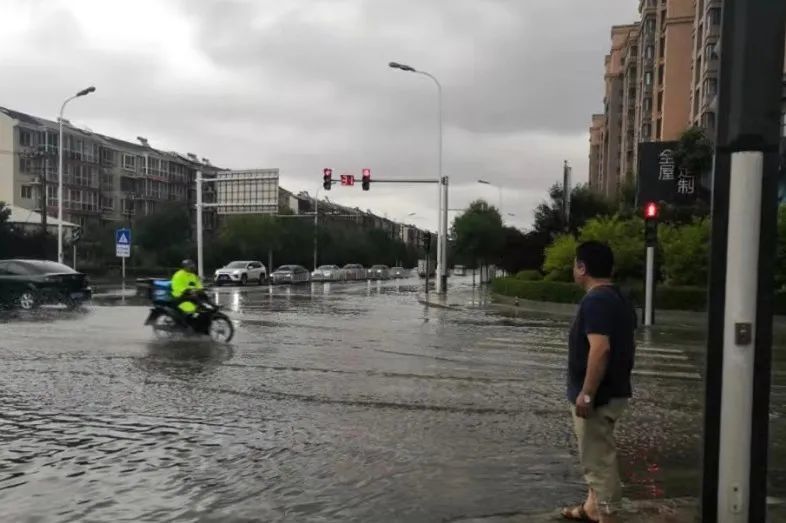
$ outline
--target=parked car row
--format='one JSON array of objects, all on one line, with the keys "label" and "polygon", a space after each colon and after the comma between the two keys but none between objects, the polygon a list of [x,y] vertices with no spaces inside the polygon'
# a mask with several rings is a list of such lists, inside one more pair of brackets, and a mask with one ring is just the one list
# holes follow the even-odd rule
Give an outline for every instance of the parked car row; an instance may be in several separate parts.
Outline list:
[{"label": "parked car row", "polygon": [[326,282],[364,280],[368,279],[379,280],[408,277],[409,271],[401,267],[395,267],[391,269],[385,265],[375,265],[367,269],[359,264],[347,264],[343,268],[336,265],[322,265],[310,273],[305,267],[298,265],[283,265],[268,276],[267,269],[264,264],[258,261],[233,261],[214,272],[214,283],[218,286],[227,284],[244,286],[250,284],[262,284],[268,281],[273,284],[286,283],[302,283],[310,281],[321,281]]}]

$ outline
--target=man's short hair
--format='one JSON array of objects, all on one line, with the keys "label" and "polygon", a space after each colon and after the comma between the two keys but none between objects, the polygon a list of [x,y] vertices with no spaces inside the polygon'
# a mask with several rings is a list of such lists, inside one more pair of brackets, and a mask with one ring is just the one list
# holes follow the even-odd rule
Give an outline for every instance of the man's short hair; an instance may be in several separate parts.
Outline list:
[{"label": "man's short hair", "polygon": [[612,250],[607,244],[596,241],[586,241],[577,246],[575,255],[576,261],[584,265],[588,275],[594,278],[609,278],[612,274],[614,263],[614,258]]}]

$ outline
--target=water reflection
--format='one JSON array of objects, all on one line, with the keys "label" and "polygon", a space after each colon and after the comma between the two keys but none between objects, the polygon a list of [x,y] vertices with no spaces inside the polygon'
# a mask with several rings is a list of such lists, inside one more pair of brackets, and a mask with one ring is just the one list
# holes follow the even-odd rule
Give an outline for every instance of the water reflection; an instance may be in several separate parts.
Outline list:
[{"label": "water reflection", "polygon": [[234,357],[234,348],[230,345],[216,343],[208,339],[194,338],[195,339],[172,340],[153,340],[146,345],[146,353],[134,362],[147,373],[160,374],[187,380],[211,372]]}]

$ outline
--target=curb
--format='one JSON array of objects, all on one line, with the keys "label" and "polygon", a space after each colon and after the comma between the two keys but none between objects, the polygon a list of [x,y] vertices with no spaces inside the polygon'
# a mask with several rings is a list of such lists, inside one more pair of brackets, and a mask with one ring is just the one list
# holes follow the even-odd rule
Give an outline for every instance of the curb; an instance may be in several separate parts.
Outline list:
[{"label": "curb", "polygon": [[458,305],[453,305],[442,303],[437,302],[430,299],[421,294],[417,294],[417,300],[419,304],[430,307],[449,310],[457,310],[462,307]]}]

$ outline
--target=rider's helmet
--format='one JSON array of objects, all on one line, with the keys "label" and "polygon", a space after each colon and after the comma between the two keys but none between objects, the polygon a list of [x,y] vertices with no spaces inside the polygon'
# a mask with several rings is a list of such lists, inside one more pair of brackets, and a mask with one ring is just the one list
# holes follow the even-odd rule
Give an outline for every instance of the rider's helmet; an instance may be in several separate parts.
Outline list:
[{"label": "rider's helmet", "polygon": [[183,268],[192,272],[196,270],[196,266],[195,262],[191,259],[186,259],[182,260],[181,265]]}]

